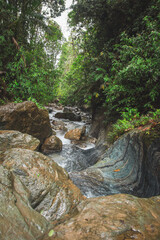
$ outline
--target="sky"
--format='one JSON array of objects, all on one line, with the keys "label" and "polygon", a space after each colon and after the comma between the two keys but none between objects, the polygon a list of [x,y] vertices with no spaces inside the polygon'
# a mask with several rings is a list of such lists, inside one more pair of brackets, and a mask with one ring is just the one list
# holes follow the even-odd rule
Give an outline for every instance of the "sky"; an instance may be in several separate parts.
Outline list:
[{"label": "sky", "polygon": [[[61,14],[62,15],[54,19],[60,26],[62,31],[65,38],[68,39],[68,38],[70,34],[69,27],[67,25],[67,16],[70,11],[71,10],[67,10],[65,11]],[[69,8],[71,6],[72,2],[72,0],[66,0],[66,8]]]}]

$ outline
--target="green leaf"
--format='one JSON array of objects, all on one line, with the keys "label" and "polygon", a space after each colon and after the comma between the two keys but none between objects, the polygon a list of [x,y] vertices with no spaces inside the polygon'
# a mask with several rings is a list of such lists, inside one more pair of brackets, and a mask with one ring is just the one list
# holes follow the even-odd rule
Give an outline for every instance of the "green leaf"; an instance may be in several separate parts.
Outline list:
[{"label": "green leaf", "polygon": [[106,70],[102,68],[98,68],[95,70],[100,71],[106,73]]},{"label": "green leaf", "polygon": [[104,76],[102,75],[104,74],[98,74],[100,75],[96,75],[94,80],[97,81]]},{"label": "green leaf", "polygon": [[44,210],[41,210],[40,214],[43,215]]},{"label": "green leaf", "polygon": [[55,233],[53,229],[51,230],[50,231],[48,234],[49,237],[52,237],[54,234]]}]

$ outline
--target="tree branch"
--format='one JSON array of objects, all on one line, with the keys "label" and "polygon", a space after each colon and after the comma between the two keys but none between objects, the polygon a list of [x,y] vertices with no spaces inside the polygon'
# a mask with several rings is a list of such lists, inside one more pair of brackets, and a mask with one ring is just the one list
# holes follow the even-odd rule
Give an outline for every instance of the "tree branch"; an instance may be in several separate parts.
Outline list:
[{"label": "tree branch", "polygon": [[[13,42],[15,45],[18,51],[19,50],[20,50],[19,44],[18,43],[14,37],[12,37]],[[24,55],[22,53],[22,56],[21,56],[23,60],[24,64],[25,68],[26,67],[26,63]]]}]

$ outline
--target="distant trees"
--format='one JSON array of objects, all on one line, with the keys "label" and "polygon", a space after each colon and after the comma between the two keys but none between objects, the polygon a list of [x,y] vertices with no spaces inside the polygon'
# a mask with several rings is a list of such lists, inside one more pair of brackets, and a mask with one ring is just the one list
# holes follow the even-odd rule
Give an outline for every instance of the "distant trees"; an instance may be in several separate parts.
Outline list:
[{"label": "distant trees", "polygon": [[[53,88],[53,81],[56,73],[54,67],[56,59],[56,56],[60,50],[60,42],[62,38],[62,34],[58,25],[50,20],[50,17],[58,16],[64,9],[64,1],[62,0],[57,1],[45,0],[0,0],[0,24],[1,28],[0,43],[1,51],[0,66],[0,70],[6,72],[6,76],[3,77],[3,81],[11,95],[19,99],[35,98],[38,100],[42,101],[45,90],[46,89],[50,88],[50,96]],[[48,89],[43,99],[47,98],[48,93]]]},{"label": "distant trees", "polygon": [[[95,108],[105,106],[107,119],[116,118],[126,111],[145,113],[149,110],[160,108],[159,98],[160,96],[160,69],[159,71],[160,59],[159,43],[160,41],[160,0],[73,0],[72,10],[69,14],[69,22],[72,29],[70,40],[61,47],[62,39],[62,34],[58,26],[55,22],[51,21],[50,17],[57,16],[64,8],[64,1],[60,0],[55,1],[49,0],[0,0],[0,21],[1,29],[0,42],[1,48],[0,71],[5,73],[0,76],[1,82],[0,90],[3,95],[8,93],[18,101],[28,99],[36,100],[43,103],[52,101],[53,97],[59,97],[63,103],[76,104],[81,104],[86,103]],[[57,68],[55,66],[57,54],[61,51],[61,57]]]},{"label": "distant trees", "polygon": [[[61,97],[67,102],[74,104],[78,102],[91,104],[95,108],[103,105],[106,109],[107,118],[117,118],[126,109],[136,109],[136,111],[143,113],[160,107],[159,99],[160,95],[159,63],[160,55],[159,47],[160,37],[160,0],[154,0],[150,1],[146,0],[138,1],[140,0],[97,0],[75,0],[72,7],[73,11],[69,15],[70,19],[69,21],[74,33],[71,40],[71,45],[73,49],[77,49],[76,54],[68,71],[61,80],[61,88],[64,92]],[[69,83],[70,88],[67,88],[67,80]]]}]

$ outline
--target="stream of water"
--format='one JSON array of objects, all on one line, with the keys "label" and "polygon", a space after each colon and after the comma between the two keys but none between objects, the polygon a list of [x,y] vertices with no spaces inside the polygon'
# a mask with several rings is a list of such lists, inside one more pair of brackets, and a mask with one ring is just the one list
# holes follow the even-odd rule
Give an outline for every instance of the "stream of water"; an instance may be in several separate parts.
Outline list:
[{"label": "stream of water", "polygon": [[[57,137],[61,139],[63,147],[61,152],[58,152],[50,154],[49,157],[53,159],[58,165],[64,168],[69,172],[76,171],[80,171],[94,164],[97,162],[98,154],[95,148],[95,144],[91,142],[91,138],[87,137],[88,136],[91,124],[90,125],[91,120],[91,116],[87,113],[82,112],[77,109],[72,109],[72,110],[77,112],[77,114],[80,114],[82,119],[81,121],[72,121],[65,119],[59,119],[55,117],[56,113],[61,112],[63,112],[63,109],[59,110],[55,108],[50,108],[50,114],[49,112],[50,121],[54,131],[55,131]],[[78,128],[82,128],[84,125],[86,128],[86,140],[82,141],[74,142],[64,137],[66,132],[73,129]]]}]

